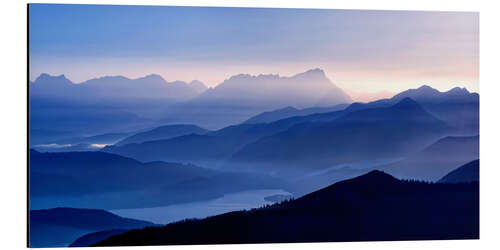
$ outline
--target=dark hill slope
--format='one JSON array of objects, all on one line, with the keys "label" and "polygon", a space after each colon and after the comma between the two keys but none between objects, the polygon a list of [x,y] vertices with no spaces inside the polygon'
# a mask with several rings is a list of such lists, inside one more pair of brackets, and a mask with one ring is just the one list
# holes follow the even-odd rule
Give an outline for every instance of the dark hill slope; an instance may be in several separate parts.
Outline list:
[{"label": "dark hill slope", "polygon": [[479,159],[468,163],[454,170],[446,175],[437,182],[446,183],[451,183],[470,182],[474,182],[479,181]]},{"label": "dark hill slope", "polygon": [[107,230],[95,232],[83,235],[70,244],[69,247],[88,247],[99,242],[108,238],[115,235],[121,234],[127,231],[128,230],[120,229],[114,229],[110,230]]},{"label": "dark hill slope", "polygon": [[307,242],[348,241],[413,240],[477,239],[479,235],[479,183],[455,184],[436,184],[402,181],[380,171],[373,171],[362,176],[348,180],[342,181],[298,199],[254,210],[233,212],[200,220],[191,220],[178,222],[162,227],[153,227],[132,231],[112,237],[97,244],[99,246],[154,245],[179,244],[229,244],[252,243]]},{"label": "dark hill slope", "polygon": [[141,228],[156,225],[150,222],[121,217],[103,210],[91,209],[63,208],[52,208],[54,209],[31,210],[29,214],[30,224],[30,234],[29,243],[30,247],[65,247],[79,237],[87,233],[103,230],[117,229],[128,230],[135,228]]}]

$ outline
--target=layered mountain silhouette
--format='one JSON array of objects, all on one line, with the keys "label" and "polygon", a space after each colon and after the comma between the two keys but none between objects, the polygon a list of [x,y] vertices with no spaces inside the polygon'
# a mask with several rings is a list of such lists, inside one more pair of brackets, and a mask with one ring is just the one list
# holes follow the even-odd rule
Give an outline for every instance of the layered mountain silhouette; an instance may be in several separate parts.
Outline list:
[{"label": "layered mountain silhouette", "polygon": [[[108,147],[103,150],[146,161],[159,160],[181,162],[190,162],[216,168],[225,165],[228,169],[249,170],[262,170],[267,173],[265,165],[270,165],[271,173],[282,169],[279,165],[287,165],[289,172],[295,171],[295,167],[312,165],[313,168],[321,168],[341,163],[382,158],[396,158],[416,152],[446,135],[461,134],[453,122],[446,122],[446,117],[433,115],[422,105],[407,97],[396,102],[404,92],[393,99],[386,99],[368,103],[353,103],[343,110],[290,117],[267,123],[257,123],[247,122],[200,135],[193,134],[167,140],[156,140],[134,145],[122,145],[118,147]],[[425,86],[407,93],[417,98],[423,98],[415,93],[430,91],[444,99],[449,96],[449,103],[466,102],[474,99],[476,95],[463,90],[452,96],[453,91],[441,92]],[[332,134],[343,138],[346,142],[340,142],[336,147],[325,145],[333,143]],[[441,105],[433,98],[422,99],[437,106]],[[449,110],[448,114],[456,113],[452,116],[460,116],[460,110]],[[401,143],[397,146],[385,143],[386,138],[395,143]],[[295,109],[287,108],[284,113],[295,112]],[[293,159],[297,157],[291,165],[285,159]],[[259,151],[263,153],[267,152],[270,156],[258,155]],[[466,162],[456,162],[451,165],[457,166]],[[274,112],[262,114],[264,117]],[[328,149],[336,152],[328,154]],[[357,144],[356,149],[350,147]],[[385,148],[378,145],[387,145]]]},{"label": "layered mountain silhouette", "polygon": [[342,181],[297,199],[258,209],[232,212],[199,220],[186,220],[160,227],[152,227],[139,230],[133,230],[120,235],[113,236],[96,244],[98,246],[167,245],[172,244],[220,244],[265,243],[320,242],[345,241],[415,240],[474,239],[479,238],[479,183],[445,184],[438,184],[410,181],[401,181],[381,171],[374,171],[349,180]]},{"label": "layered mountain silhouette", "polygon": [[194,125],[186,125],[180,124],[182,125],[169,125],[158,127],[154,129],[132,135],[121,140],[113,145],[119,146],[134,143],[141,143],[147,141],[163,140],[185,135],[194,134],[204,134],[209,131]]},{"label": "layered mountain silhouette", "polygon": [[298,123],[320,119],[332,119],[339,116],[342,113],[329,113],[325,114],[313,115],[289,118],[270,123],[249,124],[245,123],[226,127],[219,130],[203,133],[194,133],[167,139],[156,136],[149,141],[134,144],[132,143],[127,144],[121,143],[114,146],[105,147],[103,151],[134,158],[143,161],[152,161],[159,160],[175,162],[187,162],[199,164],[205,167],[217,168],[235,152],[245,145],[258,139],[267,136],[283,131]]},{"label": "layered mountain silhouette", "polygon": [[94,102],[104,98],[113,100],[120,99],[150,99],[167,98],[177,100],[186,100],[194,97],[203,92],[206,87],[201,81],[195,81],[188,83],[180,81],[168,82],[164,80],[161,76],[154,74],[135,79],[131,79],[121,76],[108,76],[92,79],[79,83],[74,83],[68,79],[63,75],[57,76],[53,76],[46,74],[41,74],[34,82],[30,83],[30,97],[62,98],[72,100],[76,99],[85,102]]},{"label": "layered mountain silhouette", "polygon": [[268,123],[273,122],[284,119],[297,116],[304,116],[317,113],[325,113],[342,110],[346,108],[349,104],[340,104],[332,107],[317,107],[302,109],[297,109],[293,107],[287,107],[280,109],[275,110],[262,113],[252,117],[244,122],[245,123],[249,124]]},{"label": "layered mountain silhouette", "polygon": [[165,140],[154,140],[136,144],[107,147],[103,151],[119,154],[145,161],[161,160],[179,162],[189,162],[216,168],[223,165],[230,169],[262,170],[266,173],[268,164],[272,170],[283,170],[282,166],[287,165],[287,170],[291,172],[296,168],[322,168],[342,163],[383,158],[398,158],[420,150],[445,135],[455,133],[453,127],[435,117],[410,98],[406,98],[395,104],[389,105],[387,100],[365,104],[352,104],[344,110],[286,118],[274,122],[253,124],[247,123],[228,127],[201,135],[192,134]]},{"label": "layered mountain silhouette", "polygon": [[30,225],[30,230],[29,247],[67,247],[78,238],[88,233],[98,231],[115,229],[121,232],[132,229],[138,229],[156,225],[150,222],[121,217],[104,210],[90,209],[79,209],[75,208],[59,207],[59,208],[36,210],[29,211]]},{"label": "layered mountain silhouette", "polygon": [[453,88],[448,91],[444,92],[439,91],[427,85],[423,85],[416,89],[410,89],[402,92],[396,95],[392,99],[398,101],[403,99],[407,97],[411,98],[421,103],[477,103],[479,100],[479,95],[476,93],[471,93],[465,88],[461,88],[457,87]]},{"label": "layered mountain silhouette", "polygon": [[245,74],[235,75],[214,87],[209,89],[190,101],[170,108],[162,122],[179,123],[193,123],[212,130],[219,129],[229,125],[243,122],[253,116],[266,111],[292,106],[302,109],[312,107],[329,107],[339,104],[351,103],[351,99],[345,92],[332,83],[321,69],[313,69],[288,77],[284,77],[277,75],[260,75],[256,76]]},{"label": "layered mountain silhouette", "polygon": [[[72,100],[67,100],[59,98],[44,98],[34,97],[30,95],[29,112],[29,117],[30,135],[34,135],[33,140],[38,144],[47,144],[57,140],[66,139],[73,137],[84,137],[89,134],[126,133],[143,129],[149,127],[156,122],[137,114],[126,108],[118,107],[114,104],[106,103],[99,103],[85,104]],[[34,131],[51,131],[51,134],[39,133],[31,133]],[[133,105],[137,102],[127,102],[127,105]]]},{"label": "layered mountain silhouette", "polygon": [[[30,92],[30,124],[33,129],[75,132],[81,135],[90,133],[127,132],[154,127],[164,124],[193,124],[213,130],[246,121],[250,123],[270,122],[285,118],[332,111],[320,107],[333,107],[340,103],[351,103],[350,98],[330,81],[322,69],[313,69],[287,78],[276,75],[262,75],[254,76],[242,74],[231,77],[215,87],[209,89],[202,83],[196,80],[189,83],[180,81],[168,82],[158,75],[154,74],[132,80],[122,76],[107,76],[93,79],[76,84],[67,79],[64,75],[56,76],[42,74],[33,82],[29,84]],[[479,121],[479,96],[462,88],[455,88],[446,92],[440,92],[425,85],[419,88],[405,91],[389,99],[368,103],[373,108],[375,103],[392,105],[406,97],[410,97],[419,103],[429,112],[453,126],[464,135],[478,135]],[[301,110],[297,113],[291,112],[290,105]],[[360,104],[351,106],[352,109],[367,104]],[[263,116],[258,114],[276,110]],[[51,137],[52,141],[61,138]]]},{"label": "layered mountain silhouette", "polygon": [[[30,124],[33,129],[75,132],[80,135],[92,133],[127,132],[155,127],[167,124],[192,124],[213,130],[243,122],[252,123],[271,122],[285,118],[333,111],[339,103],[347,104],[351,102],[350,98],[330,81],[322,69],[313,69],[287,78],[276,75],[262,75],[254,76],[242,74],[231,77],[215,87],[209,89],[202,83],[196,80],[189,83],[179,81],[167,82],[161,76],[152,74],[141,78],[131,79],[121,76],[107,76],[90,80],[76,84],[67,79],[64,75],[54,76],[43,74],[30,84]],[[455,88],[446,92],[440,92],[426,85],[419,88],[405,91],[391,98],[370,103],[352,105],[351,110],[367,105],[371,107],[393,105],[405,97],[410,97],[422,105],[427,111],[448,123],[463,135],[478,135],[479,121],[478,94],[469,92],[462,88]],[[288,107],[295,107],[301,111],[294,111]],[[49,138],[53,141],[61,138]]]},{"label": "layered mountain silhouette", "polygon": [[244,74],[233,76],[215,87],[208,90],[198,97],[195,101],[205,103],[209,103],[213,102],[235,104],[239,105],[244,104],[254,106],[256,105],[270,107],[277,107],[292,104],[297,107],[304,108],[314,106],[332,106],[337,104],[350,103],[351,101],[350,97],[332,83],[326,76],[323,70],[319,69],[314,69],[289,77],[281,77],[278,75],[261,75],[255,76]]},{"label": "layered mountain silhouette", "polygon": [[444,121],[450,126],[454,128],[455,135],[475,135],[479,134],[479,95],[476,93],[470,93],[467,89],[457,87],[445,92],[439,91],[427,85],[424,85],[418,88],[406,90],[389,99],[383,99],[367,103],[354,103],[347,108],[352,111],[369,107],[386,107],[394,104],[405,98],[410,98],[421,104],[424,109],[438,118]]},{"label": "layered mountain silhouette", "polygon": [[[32,127],[36,129],[50,129],[61,130],[68,128],[81,133],[103,133],[110,132],[109,127],[115,127],[114,132],[137,130],[167,124],[193,124],[210,129],[217,129],[244,121],[252,116],[265,111],[290,106],[301,108],[331,106],[342,103],[351,103],[350,98],[327,78],[321,69],[315,69],[289,77],[281,77],[277,75],[265,75],[253,76],[242,74],[231,77],[215,87],[208,89],[201,81],[184,82],[180,81],[168,82],[158,75],[154,74],[132,80],[122,76],[107,76],[93,79],[75,84],[63,75],[57,76],[42,74],[33,82],[29,84],[31,108]],[[97,110],[100,112],[90,113]]]},{"label": "layered mountain silhouette", "polygon": [[194,80],[189,83],[188,84],[189,87],[194,90],[199,94],[200,94],[207,90],[208,88],[203,82],[196,80]]},{"label": "layered mountain silhouette", "polygon": [[71,247],[89,247],[95,244],[112,236],[124,233],[125,232],[129,230],[123,229],[112,229],[110,230],[105,230],[86,234],[78,238],[72,243],[68,246]]},{"label": "layered mountain silhouette", "polygon": [[452,171],[440,179],[439,180],[438,182],[443,183],[451,183],[474,182],[478,182],[479,180],[479,160],[474,160]]},{"label": "layered mountain silhouette", "polygon": [[457,87],[445,92],[441,92],[426,85],[424,85],[417,89],[411,89],[394,96],[391,100],[396,101],[403,99],[401,98],[409,97],[417,101],[427,110],[432,114],[447,122],[448,124],[456,129],[459,135],[479,135],[479,94],[475,93],[470,93],[467,89]]},{"label": "layered mountain silhouette", "polygon": [[136,160],[112,154],[99,152],[40,153],[30,149],[30,204],[33,209],[61,206],[82,207],[112,209],[163,206],[176,203],[188,202],[218,198],[225,194],[253,189],[265,189],[282,188],[286,186],[283,181],[263,175],[251,174],[247,175],[209,170],[192,165],[160,162],[142,163]]},{"label": "layered mountain silhouette", "polygon": [[326,167],[345,162],[353,162],[370,159],[401,157],[422,148],[446,133],[447,125],[427,112],[417,103],[408,97],[392,106],[384,108],[370,108],[352,112],[343,115],[331,121],[318,121],[307,123],[301,123],[293,126],[285,131],[258,140],[245,146],[241,150],[234,154],[227,166],[228,168],[241,167],[248,169],[260,168],[267,172],[272,169],[280,171],[285,170],[290,171],[294,168],[310,169]]},{"label": "layered mountain silhouette", "polygon": [[[63,75],[56,77],[44,74],[30,85],[30,209],[70,207],[106,209],[148,208],[215,199],[230,193],[250,190],[283,189],[300,198],[291,201],[289,196],[268,196],[265,200],[282,202],[258,209],[233,212],[203,219],[181,221],[162,227],[153,227],[129,231],[141,222],[134,221],[134,226],[119,226],[119,221],[128,220],[100,210],[62,208],[30,211],[35,223],[31,242],[41,246],[138,245],[248,243],[447,239],[478,239],[479,123],[479,95],[460,87],[442,92],[425,85],[419,88],[404,91],[391,98],[365,103],[352,103],[349,97],[329,80],[321,69],[315,69],[289,77],[274,75],[237,75],[210,89],[200,82],[168,82],[156,74],[134,79],[117,76],[97,78],[75,85]],[[107,226],[85,225],[99,221],[106,222]],[[82,223],[80,228],[69,224]]]},{"label": "layered mountain silhouette", "polygon": [[479,158],[479,136],[472,136],[470,137],[446,137],[439,140],[424,149],[409,156],[405,159],[379,168],[399,178],[424,180],[431,181],[436,181],[457,167]]},{"label": "layered mountain silhouette", "polygon": [[[47,74],[41,74],[34,82],[29,83],[30,107],[30,125],[32,129],[53,130],[70,130],[81,134],[117,132],[125,132],[143,129],[157,124],[154,120],[159,118],[164,111],[166,106],[193,98],[198,95],[203,87],[201,82],[187,83],[179,81],[168,82],[158,75],[150,75],[135,79],[131,79],[121,76],[107,76],[93,79],[79,83],[73,83],[63,75],[57,76],[51,76]],[[49,138],[55,140],[60,138]]]},{"label": "layered mountain silhouette", "polygon": [[222,128],[218,130],[205,133],[196,133],[169,139],[163,139],[158,136],[150,139],[152,140],[136,144],[126,144],[122,143],[104,148],[103,151],[134,158],[143,161],[153,161],[158,160],[178,162],[189,162],[199,164],[205,167],[217,168],[219,166],[234,153],[245,145],[267,136],[284,131],[296,124],[308,122],[321,121],[330,121],[350,112],[345,110],[323,113],[316,113],[308,115],[291,117],[268,123],[243,123]]}]

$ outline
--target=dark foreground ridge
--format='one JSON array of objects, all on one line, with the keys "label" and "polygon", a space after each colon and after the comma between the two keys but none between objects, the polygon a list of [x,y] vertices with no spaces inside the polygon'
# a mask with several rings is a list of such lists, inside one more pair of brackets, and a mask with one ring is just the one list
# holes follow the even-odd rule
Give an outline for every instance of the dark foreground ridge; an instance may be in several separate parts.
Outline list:
[{"label": "dark foreground ridge", "polygon": [[313,242],[349,241],[421,240],[470,239],[479,239],[479,183],[432,183],[399,180],[381,171],[373,171],[364,175],[337,183],[295,200],[285,201],[278,204],[248,211],[232,212],[199,220],[187,220],[160,227],[149,227],[138,230],[132,230],[95,244],[99,246],[165,245],[174,244],[225,244],[258,243]]},{"label": "dark foreground ridge", "polygon": [[[29,214],[30,218],[30,228],[29,247],[33,248],[48,247],[67,247],[79,237],[85,234],[103,230],[120,229],[122,233],[131,229],[158,225],[150,222],[121,217],[104,210],[94,209],[87,209],[63,207],[58,208],[37,210],[31,210]],[[89,246],[114,234],[110,234],[106,237],[102,237],[103,233],[98,233],[100,234],[88,236],[78,241],[76,245],[81,246]]]},{"label": "dark foreground ridge", "polygon": [[128,230],[120,229],[114,229],[110,230],[105,230],[87,234],[82,236],[77,239],[71,244],[70,243],[69,247],[87,247],[97,243],[100,241],[104,240],[112,236],[126,232]]},{"label": "dark foreground ridge", "polygon": [[471,182],[475,182],[479,181],[479,159],[472,161],[460,167],[449,173],[439,180],[438,182],[449,183]]}]

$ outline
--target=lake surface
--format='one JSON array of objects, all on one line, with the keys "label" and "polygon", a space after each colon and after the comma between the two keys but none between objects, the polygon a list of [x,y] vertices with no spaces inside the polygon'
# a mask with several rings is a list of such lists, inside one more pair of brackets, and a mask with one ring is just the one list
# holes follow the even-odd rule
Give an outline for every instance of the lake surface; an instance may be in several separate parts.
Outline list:
[{"label": "lake surface", "polygon": [[216,199],[206,201],[176,204],[167,206],[150,208],[126,209],[109,210],[113,213],[123,217],[144,220],[159,224],[166,224],[188,218],[203,218],[228,212],[246,209],[256,208],[273,203],[269,201],[264,200],[265,197],[278,194],[285,195],[292,195],[284,190],[272,189],[267,189],[265,190],[251,190],[235,193],[228,194]]}]

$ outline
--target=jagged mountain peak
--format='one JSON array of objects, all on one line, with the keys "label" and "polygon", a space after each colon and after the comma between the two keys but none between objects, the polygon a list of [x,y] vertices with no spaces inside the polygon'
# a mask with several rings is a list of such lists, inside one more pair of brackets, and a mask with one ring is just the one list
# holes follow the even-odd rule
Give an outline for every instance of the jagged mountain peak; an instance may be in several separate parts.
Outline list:
[{"label": "jagged mountain peak", "polygon": [[192,80],[188,85],[197,92],[200,93],[201,93],[207,90],[208,88],[204,83],[198,80]]},{"label": "jagged mountain peak", "polygon": [[437,91],[436,89],[428,85],[425,84],[423,85],[418,88],[416,89],[418,90],[422,90],[420,91],[424,90]]},{"label": "jagged mountain peak", "polygon": [[300,76],[316,76],[325,77],[325,73],[323,69],[318,68],[314,68],[301,73],[295,75],[295,77]]},{"label": "jagged mountain peak", "polygon": [[143,77],[136,79],[138,80],[142,80],[157,81],[166,82],[163,77],[157,74],[151,74],[147,75]]},{"label": "jagged mountain peak", "polygon": [[49,84],[58,83],[73,83],[63,74],[55,76],[51,75],[47,73],[42,73],[35,79],[34,83],[45,83],[43,84],[51,83]]},{"label": "jagged mountain peak", "polygon": [[351,181],[356,182],[366,182],[368,181],[373,183],[374,182],[386,182],[400,181],[391,175],[383,171],[379,170],[373,170],[363,175],[351,179]]},{"label": "jagged mountain peak", "polygon": [[465,88],[455,87],[453,88],[446,92],[446,93],[450,94],[461,95],[466,95],[471,93],[464,87]]},{"label": "jagged mountain peak", "polygon": [[322,69],[316,68],[291,76],[280,76],[276,74],[261,75],[239,74],[231,77],[215,87],[205,92],[201,95],[199,100],[204,101],[230,102],[233,103],[237,101],[240,105],[261,106],[267,109],[276,109],[280,107],[291,106],[299,108],[305,108],[315,106],[331,106],[343,103],[350,103],[351,99],[347,94],[328,79]]},{"label": "jagged mountain peak", "polygon": [[470,93],[466,88],[455,87],[446,92],[442,92],[428,85],[424,85],[420,87],[415,89],[409,89],[398,94],[391,98],[393,101],[397,101],[407,97],[409,97],[422,104],[429,103],[454,102],[473,102],[478,100],[478,95],[474,93]]}]

